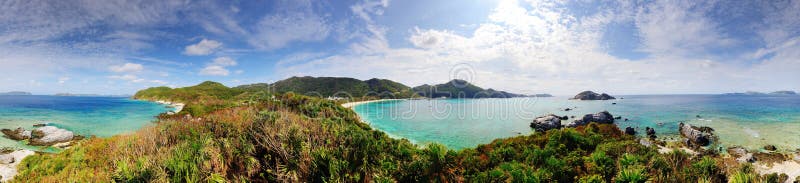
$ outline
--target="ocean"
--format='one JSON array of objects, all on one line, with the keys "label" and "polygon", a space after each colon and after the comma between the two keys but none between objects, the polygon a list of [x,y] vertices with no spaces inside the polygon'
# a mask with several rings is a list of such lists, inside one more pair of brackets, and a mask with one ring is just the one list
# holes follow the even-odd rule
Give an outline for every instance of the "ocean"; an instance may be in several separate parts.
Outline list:
[{"label": "ocean", "polygon": [[[569,100],[565,97],[536,98],[484,99],[446,99],[389,101],[369,103],[355,106],[354,109],[365,122],[395,138],[404,138],[421,145],[434,142],[443,144],[453,149],[463,149],[490,142],[495,139],[534,133],[528,125],[536,117],[551,113],[561,116],[574,116],[578,118],[586,114],[608,111],[615,116],[621,116],[623,120],[615,120],[620,129],[630,126],[636,128],[638,133],[643,135],[645,127],[653,127],[660,137],[677,138],[679,122],[714,128],[722,146],[740,145],[750,149],[759,149],[769,143],[783,150],[794,150],[800,147],[800,96],[696,95],[636,95],[634,96],[616,96],[623,99],[600,101],[585,101]],[[563,111],[568,107],[571,111]]]},{"label": "ocean", "polygon": [[[49,96],[30,95],[26,96],[0,96],[0,128],[14,129],[20,127],[27,129],[33,129],[33,124],[43,123],[72,131],[78,134],[88,136],[94,135],[100,137],[106,137],[135,131],[155,120],[158,114],[172,109],[166,106],[152,102],[134,100],[121,97],[84,97],[62,96]],[[39,150],[40,147],[27,146],[22,141],[16,141],[5,138],[0,138],[0,147],[12,147]]]}]

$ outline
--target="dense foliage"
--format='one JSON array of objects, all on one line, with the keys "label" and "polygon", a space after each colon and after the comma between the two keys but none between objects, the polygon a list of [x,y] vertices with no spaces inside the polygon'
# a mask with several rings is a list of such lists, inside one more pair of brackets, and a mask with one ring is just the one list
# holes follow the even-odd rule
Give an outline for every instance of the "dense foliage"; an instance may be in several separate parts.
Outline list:
[{"label": "dense foliage", "polygon": [[283,93],[292,92],[309,96],[323,97],[330,97],[330,96],[347,98],[354,97],[361,97],[368,96],[378,98],[407,98],[415,96],[410,87],[404,85],[390,80],[382,79],[372,79],[364,81],[352,78],[336,77],[310,77],[293,77],[270,84],[261,83],[257,84],[243,85],[235,88],[248,91],[269,91],[277,93]]},{"label": "dense foliage", "polygon": [[462,80],[455,79],[443,84],[433,85],[423,85],[412,88],[418,95],[430,98],[442,98],[440,97],[449,98],[503,98],[520,97],[524,97],[524,95],[510,93],[502,91],[497,91],[493,89],[484,89],[474,85],[466,81]]},{"label": "dense foliage", "polygon": [[[677,150],[662,154],[653,148],[640,145],[633,136],[625,135],[615,125],[594,123],[577,128],[569,128],[498,140],[475,148],[453,151],[440,144],[430,144],[420,148],[406,140],[393,139],[361,122],[353,111],[328,100],[289,93],[276,95],[265,92],[242,92],[237,89],[225,89],[213,83],[204,83],[198,86],[178,89],[154,88],[137,93],[137,97],[169,100],[204,99],[189,103],[188,107],[201,106],[215,110],[197,115],[162,115],[157,122],[134,133],[106,138],[90,138],[71,148],[60,153],[35,155],[25,159],[19,167],[21,173],[13,180],[19,182],[301,182],[647,182],[754,182],[758,181],[775,182],[785,178],[777,175],[760,176],[754,173],[751,166],[730,166],[714,155],[693,155]],[[223,100],[229,105],[222,107],[210,107]],[[204,92],[193,94],[183,93],[194,90]]]}]

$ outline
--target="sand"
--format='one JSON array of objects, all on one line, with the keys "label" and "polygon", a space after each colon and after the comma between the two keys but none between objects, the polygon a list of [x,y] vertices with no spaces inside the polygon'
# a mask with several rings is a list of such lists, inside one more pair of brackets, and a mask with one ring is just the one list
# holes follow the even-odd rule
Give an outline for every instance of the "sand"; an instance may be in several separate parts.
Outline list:
[{"label": "sand", "polygon": [[366,101],[350,102],[342,104],[342,106],[348,108],[352,108],[358,105],[375,102],[389,101],[400,100],[405,100],[403,99],[382,99],[378,100],[370,100]]},{"label": "sand", "polygon": [[789,178],[786,182],[789,183],[793,182],[796,177],[800,176],[800,163],[794,160],[787,160],[782,162],[774,163],[770,166],[769,164],[765,163],[755,163],[754,166],[756,169],[756,171],[763,175],[766,174],[776,173],[780,174],[783,173],[787,174]]},{"label": "sand", "polygon": [[0,155],[1,156],[11,156],[11,158],[13,158],[11,163],[5,164],[0,163],[0,176],[2,176],[2,180],[1,178],[0,181],[5,182],[6,182],[14,178],[14,177],[17,173],[17,169],[16,168],[21,162],[25,157],[36,154],[34,153],[36,152],[29,150],[17,150],[7,154]]}]

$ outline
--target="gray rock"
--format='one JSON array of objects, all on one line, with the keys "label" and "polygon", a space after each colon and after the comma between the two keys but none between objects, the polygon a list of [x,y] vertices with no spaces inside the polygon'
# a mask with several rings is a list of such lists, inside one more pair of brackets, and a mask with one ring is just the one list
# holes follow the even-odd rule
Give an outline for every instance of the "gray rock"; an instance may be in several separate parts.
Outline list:
[{"label": "gray rock", "polygon": [[531,122],[530,127],[534,129],[535,131],[539,132],[543,132],[552,129],[557,129],[562,127],[561,122],[561,120],[559,116],[553,114],[549,114],[544,116],[538,117]]},{"label": "gray rock", "polygon": [[594,114],[588,114],[584,115],[584,117],[578,120],[575,120],[571,122],[566,125],[568,127],[575,127],[585,125],[591,123],[589,122],[594,122],[604,124],[613,124],[614,122],[614,117],[609,112],[605,111]]},{"label": "gray rock", "polygon": [[655,135],[656,133],[654,129],[655,128],[646,127],[646,134],[648,137],[649,138],[654,139],[658,137]]},{"label": "gray rock", "polygon": [[15,159],[13,155],[9,153],[10,154],[1,154],[0,157],[0,164],[10,164],[15,162]]},{"label": "gray rock", "polygon": [[15,140],[25,140],[31,138],[31,131],[25,130],[21,127],[14,130],[6,129],[4,129],[0,130],[4,135],[10,139]]},{"label": "gray rock", "polygon": [[33,130],[31,134],[32,134],[30,142],[31,145],[43,146],[52,145],[57,143],[66,142],[73,140],[74,134],[73,132],[52,126],[44,126],[46,127],[41,127]]},{"label": "gray rock", "polygon": [[590,91],[585,91],[578,94],[574,97],[571,99],[580,100],[606,100],[615,99],[614,97],[607,94],[606,93],[600,94]]},{"label": "gray rock", "polygon": [[636,132],[634,128],[630,127],[626,127],[625,130],[625,134],[632,135],[636,135]]},{"label": "gray rock", "polygon": [[755,157],[754,157],[753,153],[748,152],[745,148],[739,146],[735,146],[727,149],[728,154],[729,154],[734,157],[737,161],[741,163],[745,163],[747,162],[752,163],[756,161]]},{"label": "gray rock", "polygon": [[708,127],[698,127],[692,126],[688,124],[680,123],[679,130],[682,136],[687,138],[689,143],[686,145],[693,145],[706,146],[710,144],[713,135],[709,132],[714,130]]},{"label": "gray rock", "polygon": [[639,143],[644,146],[649,147],[653,146],[652,145],[652,141],[651,143],[649,140],[643,138],[639,140]]}]

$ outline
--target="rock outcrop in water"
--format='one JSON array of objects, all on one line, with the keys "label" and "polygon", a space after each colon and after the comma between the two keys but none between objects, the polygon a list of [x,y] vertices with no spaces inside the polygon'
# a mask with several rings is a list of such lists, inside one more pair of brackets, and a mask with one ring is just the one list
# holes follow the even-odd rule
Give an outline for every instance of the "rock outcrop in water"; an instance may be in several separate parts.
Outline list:
[{"label": "rock outcrop in water", "polygon": [[688,124],[680,123],[679,128],[680,134],[687,139],[688,144],[690,147],[705,146],[710,144],[713,137],[712,129],[708,127],[701,127],[693,126]]},{"label": "rock outcrop in water", "polygon": [[636,133],[635,129],[629,126],[627,127],[626,127],[624,132],[626,133],[624,134],[632,135],[636,135]]},{"label": "rock outcrop in water", "polygon": [[63,129],[58,128],[53,126],[45,126],[32,130],[31,135],[30,144],[38,146],[46,146],[55,144],[59,143],[72,141],[75,136],[73,132]]},{"label": "rock outcrop in water", "polygon": [[[530,127],[539,132],[543,132],[552,129],[559,129],[563,127],[568,127],[572,128],[580,126],[586,125],[592,122],[604,124],[614,124],[614,118],[608,111],[604,111],[594,114],[585,114],[582,118],[575,120],[571,122],[566,125],[562,125],[561,121],[566,119],[566,116],[559,116],[554,114],[550,114],[542,116],[536,118],[530,123]],[[630,129],[633,130],[633,128]]]},{"label": "rock outcrop in water", "polygon": [[608,100],[615,99],[614,97],[609,95],[605,93],[599,94],[592,91],[585,91],[578,94],[574,97],[571,99],[578,100]]},{"label": "rock outcrop in water", "polygon": [[646,127],[646,134],[648,138],[653,139],[657,138],[656,133],[654,128]]},{"label": "rock outcrop in water", "polygon": [[4,135],[10,139],[15,140],[23,140],[30,139],[31,137],[31,131],[23,129],[23,128],[20,127],[14,130],[8,129],[4,129],[0,130]]},{"label": "rock outcrop in water", "polygon": [[561,117],[558,116],[553,114],[549,114],[544,116],[538,117],[531,122],[530,127],[534,129],[535,131],[539,132],[543,132],[552,129],[558,129],[562,127],[561,122]]},{"label": "rock outcrop in water", "polygon": [[609,112],[605,111],[594,114],[588,114],[584,115],[582,119],[575,120],[571,122],[566,125],[568,127],[575,127],[585,125],[590,123],[593,122],[605,124],[613,124],[614,122],[614,117]]}]

